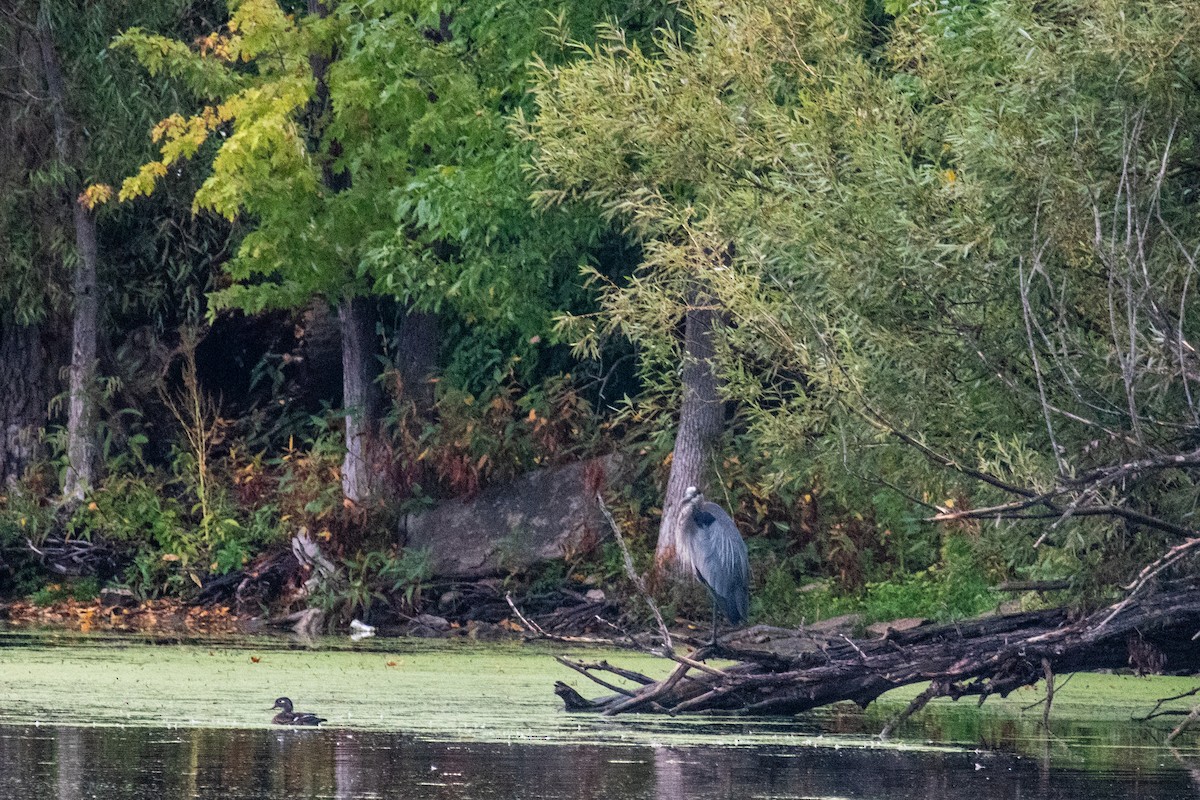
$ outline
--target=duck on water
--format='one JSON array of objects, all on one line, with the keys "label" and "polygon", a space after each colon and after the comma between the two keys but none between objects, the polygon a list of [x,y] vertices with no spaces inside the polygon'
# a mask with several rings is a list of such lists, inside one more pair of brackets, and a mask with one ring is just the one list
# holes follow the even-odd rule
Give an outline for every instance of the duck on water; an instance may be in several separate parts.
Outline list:
[{"label": "duck on water", "polygon": [[296,712],[291,700],[286,697],[279,697],[270,710],[281,709],[271,720],[272,724],[283,725],[316,726],[328,720],[310,712]]}]

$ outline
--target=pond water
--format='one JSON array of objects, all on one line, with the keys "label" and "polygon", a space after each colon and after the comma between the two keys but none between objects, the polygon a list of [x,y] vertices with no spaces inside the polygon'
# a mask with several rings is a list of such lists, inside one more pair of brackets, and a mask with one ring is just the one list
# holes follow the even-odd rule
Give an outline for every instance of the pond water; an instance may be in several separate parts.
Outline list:
[{"label": "pond water", "polygon": [[[1130,715],[1147,711],[1155,698],[1191,689],[1192,681],[1077,675],[1058,693],[1049,733],[1040,729],[1041,709],[1021,710],[1040,696],[1033,690],[976,709],[973,704],[934,704],[884,746],[870,736],[913,695],[890,697],[867,712],[841,707],[792,719],[688,718],[635,715],[611,719],[565,713],[551,689],[555,680],[566,680],[588,696],[603,692],[552,660],[558,649],[406,640],[323,641],[312,647],[293,647],[280,640],[203,641],[181,644],[92,637],[0,635],[0,798],[138,800],[154,798],[624,798],[1125,798],[1173,800],[1200,796],[1200,758],[1194,738],[1177,750],[1160,744],[1172,721],[1155,726],[1131,722]],[[287,729],[269,725],[271,703],[281,694],[330,719],[322,729]],[[639,654],[588,652],[587,659],[604,659],[652,674],[664,674],[666,666]]]}]

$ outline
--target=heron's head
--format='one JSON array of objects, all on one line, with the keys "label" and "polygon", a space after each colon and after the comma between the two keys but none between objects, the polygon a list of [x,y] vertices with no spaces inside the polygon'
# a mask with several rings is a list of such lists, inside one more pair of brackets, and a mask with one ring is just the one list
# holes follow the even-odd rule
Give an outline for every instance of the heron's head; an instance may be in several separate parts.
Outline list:
[{"label": "heron's head", "polygon": [[286,712],[293,712],[293,703],[288,697],[278,697],[275,702],[272,709],[281,709]]},{"label": "heron's head", "polygon": [[692,518],[696,511],[705,500],[705,495],[693,486],[688,486],[678,505],[679,523],[686,534],[692,532],[693,522]]}]

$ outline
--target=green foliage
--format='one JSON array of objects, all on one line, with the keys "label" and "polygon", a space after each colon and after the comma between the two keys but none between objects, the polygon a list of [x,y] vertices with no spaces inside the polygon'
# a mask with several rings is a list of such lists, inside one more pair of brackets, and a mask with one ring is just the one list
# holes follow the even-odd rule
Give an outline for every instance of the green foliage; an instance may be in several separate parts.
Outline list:
[{"label": "green foliage", "polygon": [[201,542],[189,525],[187,512],[152,472],[146,477],[114,474],[92,492],[86,505],[80,507],[66,524],[66,532],[73,538],[109,542],[127,554],[131,564],[124,577],[130,588],[144,597],[155,597],[165,592],[173,594],[187,593],[190,583],[200,580],[196,570],[203,570]]},{"label": "green foliage", "polygon": [[30,598],[34,605],[41,606],[49,606],[67,600],[73,600],[83,603],[90,602],[99,596],[100,588],[99,583],[93,576],[65,582],[49,584],[31,593]]},{"label": "green foliage", "polygon": [[[426,7],[402,1],[331,3],[329,16],[288,15],[272,0],[244,0],[234,4],[227,28],[201,39],[195,47],[132,28],[113,43],[132,52],[152,74],[170,74],[212,104],[190,117],[171,116],[154,127],[162,158],[146,164],[121,187],[122,201],[149,194],[174,165],[197,154],[220,132],[210,175],[196,194],[193,208],[254,220],[228,270],[233,283],[212,294],[213,309],[238,308],[251,312],[302,305],[315,294],[336,300],[376,291],[433,310],[455,309],[470,322],[501,323],[529,335],[546,334],[549,311],[577,294],[569,278],[603,227],[587,214],[534,215],[525,200],[531,188],[522,173],[527,151],[508,132],[503,114],[520,98],[525,64],[540,36],[529,22],[540,10],[522,6],[511,16],[468,3],[443,32],[444,21]],[[501,87],[493,84],[499,73],[511,76]]]},{"label": "green foliage", "polygon": [[[821,556],[847,556],[867,583],[881,583],[875,556],[891,549],[909,568],[949,570],[915,520],[1012,499],[957,468],[961,466],[1036,493],[1104,464],[1189,449],[1194,416],[1188,377],[1195,304],[1187,298],[1200,234],[1194,213],[1195,113],[1200,29],[1181,3],[1032,5],[1006,2],[886,5],[897,18],[886,31],[870,29],[871,8],[810,2],[773,6],[698,0],[687,7],[694,26],[687,37],[663,29],[652,53],[608,29],[598,45],[579,44],[582,60],[542,70],[536,92],[539,113],[521,127],[534,149],[541,205],[592,205],[626,225],[644,244],[643,263],[628,282],[590,277],[602,292],[603,316],[563,319],[581,352],[593,353],[603,337],[617,332],[637,342],[649,391],[637,400],[651,416],[677,403],[678,321],[692,285],[702,287],[727,316],[718,367],[759,470],[753,495],[817,488],[819,496],[900,540],[881,549],[833,517],[824,519]],[[1145,527],[1132,542],[1122,522],[1069,515],[1040,540],[1004,523],[1006,568],[1036,572],[1075,568],[1111,588],[1166,541]],[[1104,497],[1180,522],[1200,493],[1192,477],[1153,475]],[[975,581],[942,577],[884,584],[881,607],[908,607],[904,595],[919,595],[950,613],[975,606]]]},{"label": "green foliage", "polygon": [[[0,506],[0,541],[18,570],[14,583],[24,587],[44,581],[30,561],[25,545],[26,537],[37,546],[50,534],[107,544],[128,567],[121,580],[143,598],[163,595],[188,596],[210,575],[219,575],[243,567],[255,554],[280,541],[284,534],[278,514],[270,504],[254,508],[238,507],[222,486],[212,487],[208,518],[193,501],[195,472],[187,451],[176,451],[172,472],[165,473],[148,466],[110,463],[104,480],[90,492],[85,503],[66,516],[40,501],[33,485],[15,487]],[[31,481],[38,480],[38,473],[32,473]]]},{"label": "green foliage", "polygon": [[553,592],[564,585],[570,576],[570,568],[564,559],[546,562],[531,569],[532,575],[527,576],[526,588],[529,594],[534,595]]},{"label": "green foliage", "polygon": [[[149,81],[136,65],[105,50],[106,43],[124,27],[136,23],[151,31],[175,30],[203,6],[174,0],[125,0],[87,4],[18,2],[7,10],[11,17],[0,31],[0,61],[3,65],[3,89],[0,93],[0,143],[7,155],[0,167],[0,179],[7,188],[0,200],[0,304],[5,318],[23,324],[38,324],[68,310],[70,269],[76,257],[70,204],[86,182],[133,169],[150,155],[149,143],[138,144],[153,122],[172,108],[178,86],[172,82]],[[75,163],[60,163],[52,146],[52,109],[44,97],[44,78],[35,40],[30,32],[39,14],[43,14],[57,51],[68,96],[67,114],[78,138]],[[135,265],[108,258],[108,251],[100,252],[103,279],[111,266],[121,262],[125,282],[115,284],[115,299],[126,303],[142,289],[129,270]],[[102,215],[99,225],[102,238],[110,225],[133,225],[134,214]],[[146,238],[170,239],[170,232],[160,230]]]},{"label": "green foliage", "polygon": [[255,458],[239,473],[239,479],[245,487],[258,480],[256,473],[261,474],[261,480],[274,485],[269,488],[255,487],[255,493],[262,493],[268,501],[273,497],[279,506],[280,519],[299,526],[305,525],[315,532],[326,530],[343,504],[338,475],[344,450],[335,431],[330,430],[324,418],[315,418],[316,432],[298,448],[292,443],[277,457],[265,460],[272,471],[262,472],[263,459]]},{"label": "green foliage", "polygon": [[825,583],[809,581],[801,584],[795,572],[780,566],[767,567],[761,579],[757,580],[752,595],[752,616],[757,619],[770,619],[774,625],[797,626],[859,611],[860,605],[853,596],[840,593]]},{"label": "green foliage", "polygon": [[[1187,3],[851,2],[440,2],[341,0],[318,16],[291,2],[237,0],[226,9],[143,2],[45,5],[63,58],[72,114],[86,137],[78,165],[48,156],[49,109],[21,101],[38,82],[12,33],[0,30],[0,141],[20,151],[0,167],[8,192],[0,201],[0,298],[7,320],[47,324],[48,338],[69,309],[70,195],[78,181],[131,173],[119,196],[138,208],[98,205],[113,359],[99,393],[108,476],[69,520],[56,518],[35,475],[0,504],[0,536],[11,581],[29,584],[23,542],[56,532],[117,543],[133,563],[128,578],[141,594],[188,593],[204,576],[232,571],[303,525],[348,559],[344,586],[323,601],[335,616],[369,613],[397,591],[413,604],[422,584],[420,565],[369,543],[386,522],[353,520],[338,489],[343,448],[334,417],[289,404],[287,367],[270,376],[279,413],[225,421],[175,332],[228,308],[254,312],[373,295],[440,314],[444,341],[433,409],[418,411],[390,372],[382,378],[393,399],[380,458],[397,501],[422,504],[508,480],[529,469],[617,446],[639,460],[626,526],[642,542],[672,448],[680,390],[679,320],[698,289],[723,310],[717,363],[731,415],[711,490],[750,536],[758,618],[789,622],[860,609],[869,618],[917,614],[954,618],[989,606],[985,585],[1006,577],[1071,578],[1086,598],[1104,597],[1171,541],[1168,534],[1086,513],[1029,525],[927,521],[1009,501],[1004,483],[1037,493],[1075,482],[1098,467],[1194,449],[1197,305],[1192,301],[1200,237],[1195,178],[1200,157],[1200,25]],[[1189,529],[1200,489],[1192,469],[1153,469],[1095,487],[1086,500],[1160,518]],[[639,381],[616,408],[583,378],[616,348],[636,360]],[[624,569],[609,547],[591,563],[546,568],[538,582],[586,568],[621,585]],[[183,392],[157,393],[177,351],[184,354]],[[101,204],[113,190],[95,185],[86,200]],[[690,614],[697,599],[671,599]]]},{"label": "green foliage", "polygon": [[860,594],[847,594],[830,582],[802,578],[792,564],[763,562],[764,573],[758,578],[752,595],[755,615],[783,625],[799,625],[850,613],[861,615],[863,624],[909,617],[926,617],[939,621],[967,618],[995,609],[1000,599],[990,590],[995,581],[980,570],[977,556],[969,542],[961,537],[951,537],[946,543],[938,563],[930,568],[895,575],[887,579],[867,583]]},{"label": "green foliage", "polygon": [[972,617],[995,608],[998,602],[990,587],[996,582],[980,570],[970,542],[962,536],[950,536],[945,542],[939,563],[928,569],[901,576],[891,581],[868,584],[864,604],[867,621],[890,620],[904,617],[929,616],[939,620],[948,620]]}]

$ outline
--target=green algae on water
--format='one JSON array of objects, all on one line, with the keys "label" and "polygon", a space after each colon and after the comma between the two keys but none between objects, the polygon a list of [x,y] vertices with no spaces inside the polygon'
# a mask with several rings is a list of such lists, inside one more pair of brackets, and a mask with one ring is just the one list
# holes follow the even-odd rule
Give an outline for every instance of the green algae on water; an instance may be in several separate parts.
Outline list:
[{"label": "green algae on water", "polygon": [[[275,638],[198,641],[174,645],[108,637],[0,635],[0,684],[4,693],[0,724],[260,728],[268,726],[274,698],[286,694],[300,707],[328,718],[327,728],[401,732],[424,740],[561,744],[766,746],[792,748],[818,745],[881,747],[872,736],[921,689],[913,686],[885,695],[865,713],[847,703],[796,717],[622,715],[614,718],[565,713],[551,687],[561,679],[590,697],[606,692],[552,659],[562,649],[509,643],[377,639],[356,643],[332,637],[303,648]],[[1080,674],[1056,692],[1050,736],[1098,749],[1161,749],[1154,729],[1130,722],[1132,716],[1146,713],[1156,699],[1192,688],[1188,680]],[[908,722],[890,748],[1007,747],[1032,753],[1042,746],[1040,690],[1030,688],[976,707],[974,702],[937,701]],[[590,660],[605,659],[655,677],[666,675],[674,664],[639,653],[592,651],[579,654]]]}]

